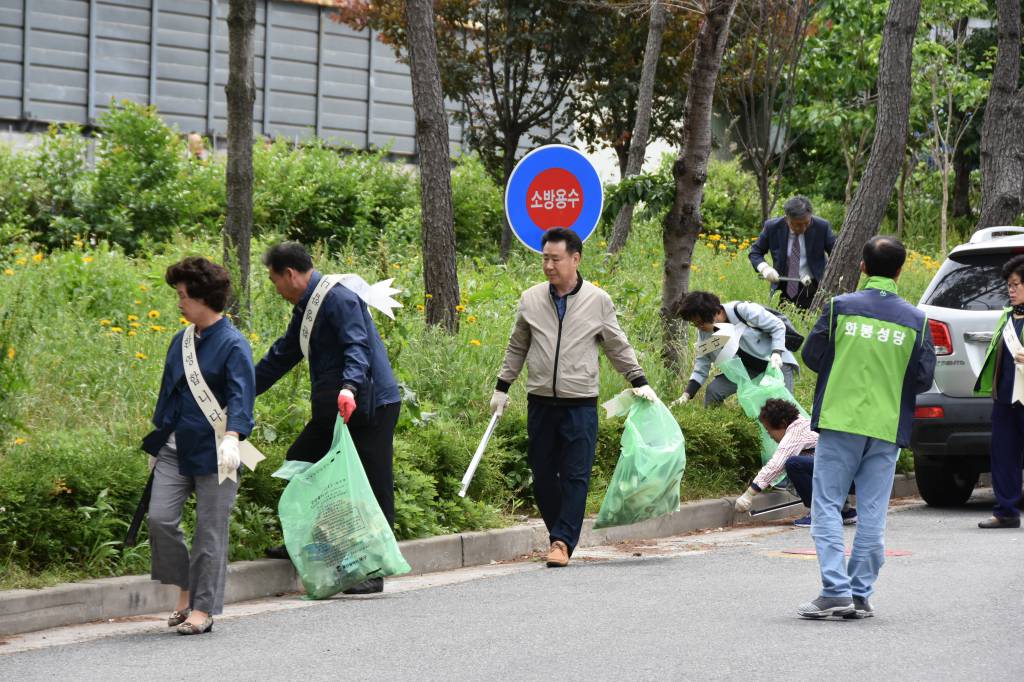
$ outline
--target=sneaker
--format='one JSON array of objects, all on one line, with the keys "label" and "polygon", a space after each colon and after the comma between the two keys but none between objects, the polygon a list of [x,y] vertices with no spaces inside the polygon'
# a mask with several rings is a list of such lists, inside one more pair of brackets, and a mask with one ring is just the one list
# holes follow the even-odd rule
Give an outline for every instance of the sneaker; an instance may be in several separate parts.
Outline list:
[{"label": "sneaker", "polygon": [[853,596],[854,613],[844,614],[843,618],[848,619],[860,619],[869,618],[874,616],[874,611],[867,597],[863,597]]},{"label": "sneaker", "polygon": [[841,515],[843,525],[852,525],[857,523],[857,512],[855,508],[850,507],[846,509],[842,510]]},{"label": "sneaker", "polygon": [[565,567],[569,562],[568,548],[565,542],[558,540],[554,540],[551,544],[546,563],[548,567]]},{"label": "sneaker", "polygon": [[809,514],[805,516],[794,521],[793,524],[794,526],[803,527],[810,527],[812,520]]},{"label": "sneaker", "polygon": [[811,602],[805,603],[800,605],[797,610],[798,615],[804,618],[815,619],[819,619],[826,618],[830,616],[845,617],[849,614],[855,614],[855,607],[851,597],[819,597]]},{"label": "sneaker", "polygon": [[356,595],[373,594],[382,592],[384,581],[382,577],[370,578],[350,588],[343,591],[343,594],[350,595]]}]

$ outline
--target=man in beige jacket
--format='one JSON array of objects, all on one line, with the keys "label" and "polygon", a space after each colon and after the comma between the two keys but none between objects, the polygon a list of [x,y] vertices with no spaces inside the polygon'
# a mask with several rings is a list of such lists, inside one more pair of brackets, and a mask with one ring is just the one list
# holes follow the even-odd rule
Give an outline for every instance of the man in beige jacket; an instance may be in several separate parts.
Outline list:
[{"label": "man in beige jacket", "polygon": [[605,291],[583,280],[577,271],[582,253],[582,243],[577,233],[565,228],[551,228],[542,237],[543,268],[548,281],[534,286],[523,292],[503,364],[491,402],[491,411],[500,414],[508,403],[508,390],[526,364],[528,368],[528,460],[533,474],[535,498],[547,528],[551,544],[547,560],[548,567],[565,567],[580,535],[596,445],[599,374],[598,346],[602,347],[611,364],[632,384],[634,393],[643,399],[658,400],[617,320],[613,303]]}]

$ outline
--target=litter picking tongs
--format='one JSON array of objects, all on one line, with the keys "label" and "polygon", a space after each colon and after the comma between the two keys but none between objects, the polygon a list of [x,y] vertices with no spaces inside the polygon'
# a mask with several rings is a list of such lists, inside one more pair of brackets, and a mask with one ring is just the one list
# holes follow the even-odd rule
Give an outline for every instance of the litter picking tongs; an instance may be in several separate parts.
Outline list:
[{"label": "litter picking tongs", "polygon": [[481,441],[461,481],[462,486],[458,496],[465,497],[466,493],[471,482],[488,443],[492,435],[500,415],[496,411],[492,416]]},{"label": "litter picking tongs", "polygon": [[788,508],[803,504],[801,500],[797,499],[758,510],[751,510],[748,514],[753,517]]}]

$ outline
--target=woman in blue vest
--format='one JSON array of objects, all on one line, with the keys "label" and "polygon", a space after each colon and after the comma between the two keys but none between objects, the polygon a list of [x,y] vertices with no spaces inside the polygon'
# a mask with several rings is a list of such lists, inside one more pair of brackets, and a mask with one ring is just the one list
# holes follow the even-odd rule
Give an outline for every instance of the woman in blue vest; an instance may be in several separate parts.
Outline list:
[{"label": "woman in blue vest", "polygon": [[[996,502],[992,516],[978,524],[981,529],[1020,528],[1020,511],[1018,507],[1022,497],[1022,453],[1024,449],[1024,376],[1024,353],[1019,344],[1024,328],[1024,255],[1012,257],[1003,267],[1002,275],[1006,283],[1011,307],[1004,310],[998,322],[974,391],[993,397],[991,446],[990,450],[992,481]],[[1004,331],[1009,324],[1018,342],[1014,354],[1004,338]]]},{"label": "woman in blue vest", "polygon": [[[165,281],[177,291],[180,314],[192,325],[174,336],[167,353],[158,401],[153,418],[155,430],[144,439],[143,449],[150,454],[150,465],[154,472],[148,522],[152,555],[151,578],[180,588],[177,604],[167,623],[183,635],[201,634],[211,630],[214,616],[222,611],[227,564],[229,518],[238,488],[239,439],[249,436],[254,424],[255,375],[250,346],[243,335],[222,314],[230,293],[230,277],[225,268],[200,257],[189,257],[167,268]],[[196,519],[191,551],[186,547],[180,526],[182,507],[193,492],[196,497]],[[225,427],[219,444],[213,424]],[[202,391],[200,375],[213,398]],[[194,344],[187,343],[194,326]]]}]

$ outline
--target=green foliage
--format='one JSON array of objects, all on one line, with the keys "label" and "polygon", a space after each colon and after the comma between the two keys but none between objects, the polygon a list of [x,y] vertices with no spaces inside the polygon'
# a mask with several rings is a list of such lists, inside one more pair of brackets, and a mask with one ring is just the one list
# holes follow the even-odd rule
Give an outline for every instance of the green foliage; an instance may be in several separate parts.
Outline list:
[{"label": "green foliage", "polygon": [[456,245],[461,254],[485,254],[495,250],[500,240],[504,214],[502,190],[488,173],[477,154],[464,154],[458,159],[452,174],[452,197]]}]

